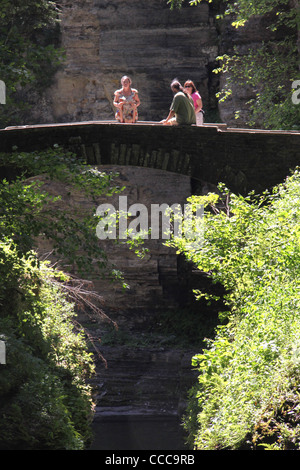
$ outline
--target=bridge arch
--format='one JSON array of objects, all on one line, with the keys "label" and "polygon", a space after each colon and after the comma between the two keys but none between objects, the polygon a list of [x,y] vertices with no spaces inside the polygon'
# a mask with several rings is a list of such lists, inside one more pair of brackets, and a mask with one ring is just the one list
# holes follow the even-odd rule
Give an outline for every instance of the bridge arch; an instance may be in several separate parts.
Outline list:
[{"label": "bridge arch", "polygon": [[[2,152],[9,152],[17,145],[19,151],[33,151],[45,149],[57,144],[86,158],[88,163],[101,167],[119,169],[128,192],[128,204],[138,201],[146,205],[154,202],[183,203],[193,192],[192,181],[204,181],[215,185],[219,182],[225,183],[231,190],[242,194],[254,189],[258,192],[282,182],[292,169],[300,163],[300,132],[265,131],[230,129],[223,125],[213,125],[201,127],[165,127],[156,123],[120,124],[109,122],[81,122],[74,123],[13,127],[0,130],[0,148]],[[149,258],[141,260],[134,259],[125,251],[116,252],[115,244],[108,240],[106,244],[107,253],[124,274],[125,281],[131,286],[130,291],[116,290],[109,281],[105,285],[102,279],[95,279],[95,289],[101,293],[105,292],[105,309],[116,322],[140,324],[148,321],[156,310],[171,305],[170,300],[174,301],[173,309],[183,301],[190,302],[191,289],[208,282],[205,276],[186,267],[174,252],[162,247],[161,241],[148,239]],[[117,201],[112,202],[117,207]]]}]

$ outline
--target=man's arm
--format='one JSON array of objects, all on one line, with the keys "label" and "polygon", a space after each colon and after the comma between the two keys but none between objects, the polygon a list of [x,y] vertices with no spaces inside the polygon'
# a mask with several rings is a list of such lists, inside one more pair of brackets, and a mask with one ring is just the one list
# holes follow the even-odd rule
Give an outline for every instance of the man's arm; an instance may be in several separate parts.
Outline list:
[{"label": "man's arm", "polygon": [[173,118],[175,116],[175,112],[172,110],[170,110],[169,114],[166,119],[162,120],[161,123],[165,125],[167,124],[169,120]]}]

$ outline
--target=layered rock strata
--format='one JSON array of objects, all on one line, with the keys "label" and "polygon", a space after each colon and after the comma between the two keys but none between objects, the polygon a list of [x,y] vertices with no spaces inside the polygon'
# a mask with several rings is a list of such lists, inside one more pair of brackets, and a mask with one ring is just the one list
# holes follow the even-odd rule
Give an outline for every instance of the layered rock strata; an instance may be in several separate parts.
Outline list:
[{"label": "layered rock strata", "polygon": [[214,93],[211,86],[213,77],[211,73],[217,52],[217,33],[207,4],[202,4],[196,8],[186,7],[179,11],[170,9],[165,0],[143,0],[136,2],[125,0],[89,0],[74,2],[64,0],[60,3],[62,8],[61,23],[61,44],[65,51],[66,58],[60,70],[56,75],[54,84],[46,93],[44,101],[34,108],[34,122],[59,122],[114,119],[114,109],[112,105],[113,93],[120,85],[120,78],[126,74],[132,77],[134,87],[138,89],[141,101],[139,112],[140,120],[162,120],[168,111],[172,97],[170,86],[172,79],[176,77],[183,82],[187,79],[192,79],[196,84],[208,109],[211,101],[215,103]]}]

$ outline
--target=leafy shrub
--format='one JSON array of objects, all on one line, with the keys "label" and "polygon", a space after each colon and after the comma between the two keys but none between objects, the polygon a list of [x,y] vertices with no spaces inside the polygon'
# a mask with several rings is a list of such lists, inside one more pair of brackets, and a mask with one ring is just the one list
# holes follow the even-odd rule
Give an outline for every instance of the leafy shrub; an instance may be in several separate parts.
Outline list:
[{"label": "leafy shrub", "polygon": [[[69,277],[41,261],[33,250],[37,238],[42,235],[47,238],[65,263],[72,263],[78,272],[86,271],[86,265],[91,271],[91,259],[98,261],[97,269],[106,270],[106,258],[96,236],[96,221],[93,213],[81,218],[66,207],[59,210],[55,204],[60,198],[60,193],[52,197],[45,189],[39,175],[45,179],[63,182],[63,188],[80,188],[81,194],[92,199],[104,193],[108,195],[117,189],[111,185],[111,176],[100,172],[78,160],[74,155],[55,146],[44,151],[0,153],[0,167],[10,175],[10,179],[2,179],[0,186],[0,338],[6,342],[7,363],[1,366],[0,383],[0,449],[84,449],[91,437],[91,422],[93,405],[90,388],[85,384],[95,368],[83,332],[75,319],[77,308],[87,300],[86,294],[95,300],[95,293],[87,294],[72,288]],[[89,308],[97,310],[96,304],[89,302]]]},{"label": "leafy shrub", "polygon": [[[109,196],[122,189],[115,186],[112,181],[113,174],[102,172],[79,159],[76,155],[61,148],[55,144],[52,148],[31,152],[20,152],[16,149],[10,153],[0,153],[0,169],[14,176],[10,178],[3,178],[0,184],[0,239],[8,238],[13,239],[22,254],[36,248],[36,241],[39,236],[50,241],[53,257],[59,258],[61,269],[68,269],[64,266],[72,267],[73,271],[82,276],[92,273],[93,268],[102,275],[108,275],[114,278],[120,277],[120,273],[108,266],[107,257],[96,234],[96,227],[100,217],[95,217],[95,212],[97,197],[105,195]],[[61,204],[62,198],[61,194],[49,194],[47,183],[51,181],[62,183],[59,188],[67,192],[77,191],[91,203],[89,208],[84,207],[78,208],[70,206],[68,199]]]},{"label": "leafy shrub", "polygon": [[[231,195],[229,207],[231,216],[222,211],[207,211],[203,220],[205,234],[198,241],[199,249],[190,249],[188,240],[177,240],[176,246],[203,271],[210,272],[213,280],[222,283],[226,291],[225,300],[228,310],[226,316],[227,324],[218,326],[214,340],[207,340],[207,348],[193,357],[192,365],[199,370],[198,382],[191,391],[189,406],[185,420],[185,426],[189,433],[189,444],[197,449],[224,449],[255,448],[258,443],[267,445],[267,441],[257,437],[258,428],[271,411],[275,416],[289,395],[298,396],[299,378],[300,293],[299,289],[300,257],[300,172],[296,172],[272,192],[260,196],[250,195],[246,197]],[[298,421],[289,426],[277,423],[276,437],[273,432],[273,447],[284,449],[293,444],[294,448],[299,448],[300,440]],[[190,204],[205,204],[205,197],[191,197]],[[293,402],[295,407],[299,407],[299,399]]]},{"label": "leafy shrub", "polygon": [[87,348],[83,333],[74,331],[74,307],[66,298],[59,286],[59,282],[52,282],[59,275],[44,263],[40,264],[34,255],[20,258],[13,244],[0,242],[0,331],[5,340],[7,353],[6,364],[1,366],[0,385],[0,448],[8,449],[82,449],[90,439],[90,419],[92,415],[91,391],[84,381],[93,373],[92,357]]}]

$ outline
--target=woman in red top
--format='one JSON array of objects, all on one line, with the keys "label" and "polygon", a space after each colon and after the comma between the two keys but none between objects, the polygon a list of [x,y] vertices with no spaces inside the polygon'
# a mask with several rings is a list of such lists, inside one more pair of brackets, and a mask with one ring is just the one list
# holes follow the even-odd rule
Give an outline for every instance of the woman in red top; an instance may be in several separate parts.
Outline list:
[{"label": "woman in red top", "polygon": [[194,104],[196,116],[196,125],[198,126],[202,126],[203,124],[203,118],[202,103],[202,99],[194,84],[192,80],[187,80],[184,85],[184,88],[187,93],[192,97]]}]

